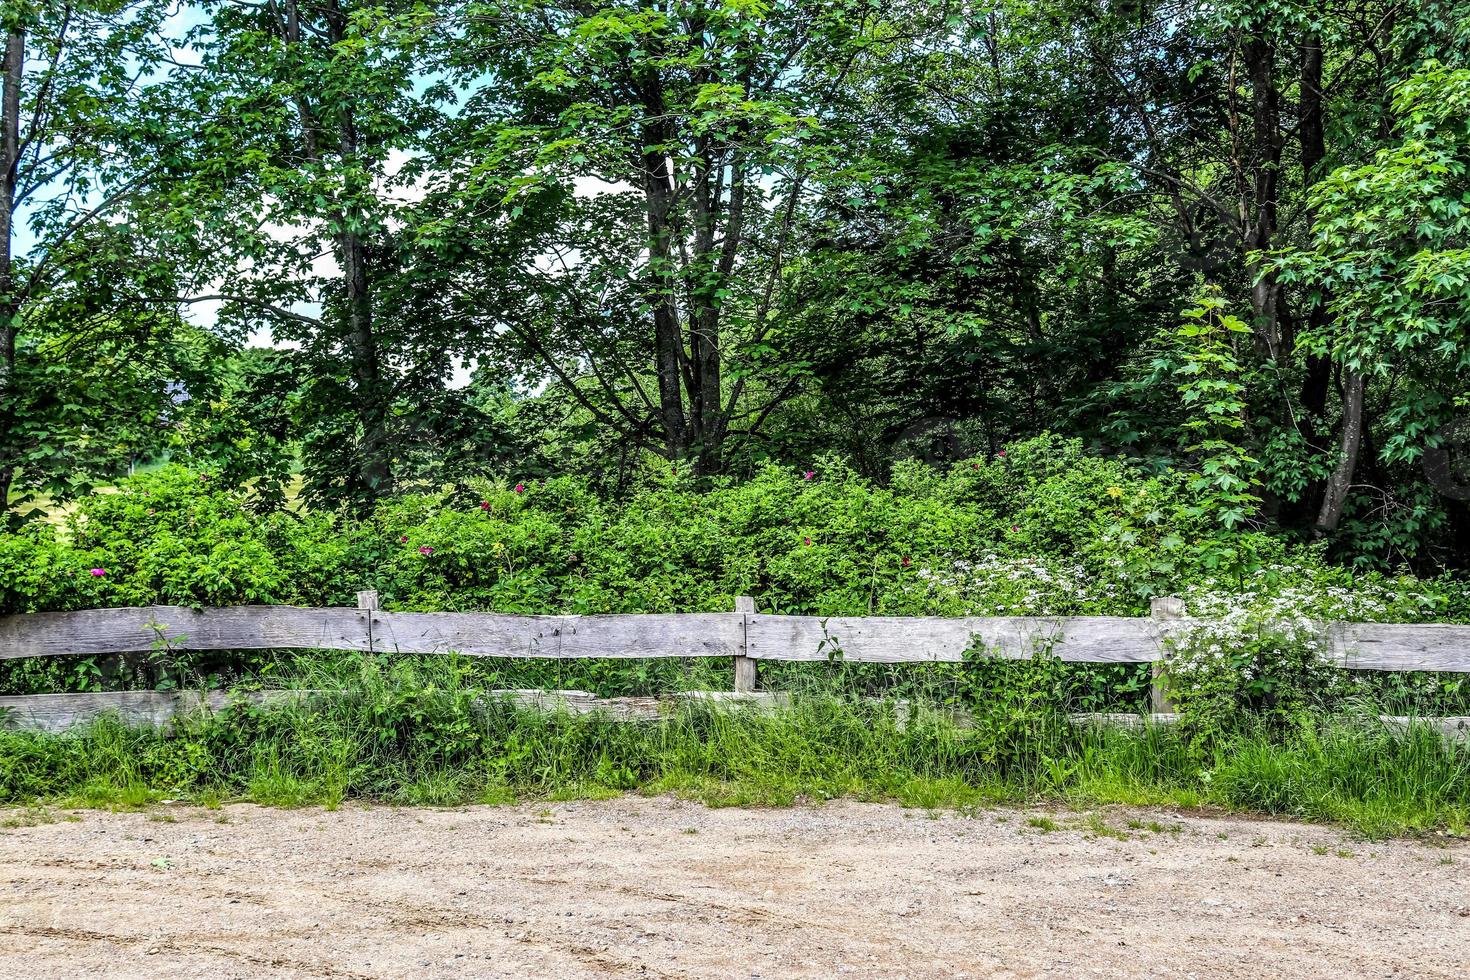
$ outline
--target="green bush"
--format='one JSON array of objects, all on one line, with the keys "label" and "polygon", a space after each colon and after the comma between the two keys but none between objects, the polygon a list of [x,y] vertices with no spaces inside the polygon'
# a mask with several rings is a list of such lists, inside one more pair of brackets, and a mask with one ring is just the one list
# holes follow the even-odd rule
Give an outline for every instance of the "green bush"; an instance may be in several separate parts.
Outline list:
[{"label": "green bush", "polygon": [[[821,615],[1145,615],[1153,595],[1184,594],[1193,610],[1251,602],[1284,589],[1329,615],[1332,597],[1348,591],[1382,600],[1349,618],[1450,619],[1470,616],[1468,594],[1458,581],[1348,572],[1327,564],[1320,551],[1253,530],[1222,531],[1204,515],[1185,479],[1088,453],[1076,442],[1043,436],[942,470],[912,461],[897,465],[885,486],[866,480],[836,459],[817,459],[799,471],[770,466],[743,482],[704,484],[655,466],[625,499],[608,501],[575,476],[520,483],[479,481],[389,498],[364,519],[270,507],[246,490],[173,465],[84,498],[59,526],[37,524],[0,540],[0,612],[149,604],[226,605],[240,602],[351,606],[359,589],[377,588],[387,609],[553,613],[728,611],[737,595],[754,595],[761,611]],[[282,669],[280,658],[265,654],[189,656],[128,664],[70,659],[0,664],[0,691],[23,692],[129,685],[220,683]],[[707,663],[620,662],[484,664],[482,678],[514,686],[583,686],[611,695],[719,683]],[[1147,672],[1135,667],[1071,665],[1056,686],[1072,709],[1141,708]],[[1408,697],[1464,698],[1453,680],[1389,678],[1379,684]],[[911,667],[899,672],[872,669],[851,674],[871,692],[900,689]],[[798,684],[802,668],[772,665],[768,683]],[[1266,700],[1232,694],[1227,701],[1258,707]]]},{"label": "green bush", "polygon": [[[1327,566],[1319,552],[1256,531],[1225,532],[1197,515],[1184,479],[1088,454],[1075,442],[1044,436],[942,471],[914,462],[900,463],[883,487],[862,478],[836,460],[817,460],[803,473],[770,466],[748,481],[699,488],[688,476],[652,476],[624,501],[600,500],[579,477],[518,484],[479,482],[390,498],[362,521],[279,508],[262,513],[247,489],[219,486],[206,475],[172,465],[82,499],[60,527],[38,523],[0,540],[0,612],[149,604],[224,605],[239,603],[351,604],[356,590],[375,586],[389,608],[579,613],[729,610],[735,594],[755,594],[763,611],[816,614],[1146,614],[1149,597],[1204,588],[1227,591],[1256,587],[1262,574],[1303,576],[1324,588],[1356,587],[1363,580]],[[1428,597],[1401,605],[1404,614],[1464,617],[1470,604],[1457,582],[1385,579],[1370,573],[1366,579]]]}]

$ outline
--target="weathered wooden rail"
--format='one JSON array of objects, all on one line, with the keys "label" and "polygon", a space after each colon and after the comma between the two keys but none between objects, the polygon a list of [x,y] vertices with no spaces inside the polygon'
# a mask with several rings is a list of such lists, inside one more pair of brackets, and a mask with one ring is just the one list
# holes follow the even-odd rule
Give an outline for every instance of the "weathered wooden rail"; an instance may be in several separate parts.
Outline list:
[{"label": "weathered wooden rail", "polygon": [[[370,608],[319,608],[252,606],[200,609],[178,606],[153,606],[0,616],[0,659],[176,650],[321,649],[389,653],[561,659],[596,658],[741,657],[753,660],[818,661],[834,658],[865,663],[957,662],[977,648],[999,657],[1027,657],[1044,647],[1063,660],[1100,663],[1140,663],[1161,660],[1165,637],[1191,624],[1189,618],[1069,617],[825,617],[758,614],[754,612],[564,616],[487,613],[391,612]],[[1331,658],[1352,669],[1470,671],[1470,625],[1324,623]]]},{"label": "weathered wooden rail", "polygon": [[[1164,658],[1168,636],[1191,625],[1178,599],[1155,599],[1151,617],[824,617],[757,614],[752,599],[741,596],[730,613],[533,616],[494,613],[392,612],[379,609],[376,592],[363,592],[357,608],[254,606],[203,608],[159,606],[0,616],[0,659],[185,650],[326,649],[388,654],[458,654],[467,656],[554,659],[712,657],[732,659],[735,697],[755,695],[760,661],[842,661],[862,663],[959,662],[976,649],[995,657],[1026,658],[1043,649],[1065,661],[1101,663],[1156,663]],[[1470,671],[1470,625],[1330,623],[1322,626],[1329,657],[1346,669]],[[179,711],[215,705],[223,695],[149,695],[149,691],[88,695],[40,695],[0,698],[0,708],[15,722],[53,729],[113,708],[136,720],[161,721]],[[552,697],[562,706],[592,710],[585,692],[507,692],[519,698]],[[647,715],[649,708],[608,703],[608,711]],[[1154,711],[1168,710],[1164,691],[1155,681]]]}]

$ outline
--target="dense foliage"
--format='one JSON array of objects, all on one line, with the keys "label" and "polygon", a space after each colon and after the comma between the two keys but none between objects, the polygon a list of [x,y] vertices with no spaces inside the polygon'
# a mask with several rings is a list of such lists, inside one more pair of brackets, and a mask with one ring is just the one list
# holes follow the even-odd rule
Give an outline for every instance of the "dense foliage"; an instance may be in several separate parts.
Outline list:
[{"label": "dense foliage", "polygon": [[1462,566],[1469,523],[1459,413],[1464,408],[1470,19],[1454,0],[1327,0],[1311,3],[1031,0],[540,2],[536,0],[200,0],[9,3],[3,129],[14,136],[0,213],[0,483],[12,521],[115,477],[137,459],[175,457],[279,499],[294,470],[313,506],[369,513],[386,497],[468,479],[578,474],[601,494],[627,495],[656,454],[700,480],[741,479],[833,452],[879,483],[905,457],[950,462],[1050,431],[1188,475],[1222,524],[1326,539],[1334,556],[1371,568]]},{"label": "dense foliage", "polygon": [[[1320,547],[1293,545],[1265,533],[1222,529],[1201,506],[1196,480],[1089,455],[1076,441],[1044,436],[944,468],[906,461],[880,485],[832,459],[795,471],[768,465],[751,479],[702,489],[692,477],[653,466],[626,501],[609,503],[577,475],[507,484],[482,481],[387,499],[364,518],[285,510],[205,474],[170,465],[81,500],[62,526],[39,522],[0,541],[0,612],[119,606],[263,603],[351,606],[359,589],[374,588],[389,609],[553,613],[730,611],[738,594],[755,596],[760,611],[812,615],[1147,615],[1151,597],[1178,594],[1209,621],[1208,631],[1180,648],[1174,669],[1179,696],[1211,737],[1265,706],[1281,717],[1338,703],[1358,688],[1315,683],[1334,674],[1304,645],[1313,633],[1305,618],[1401,622],[1470,619],[1470,593],[1458,579],[1356,572],[1324,561]],[[291,662],[269,654],[204,654],[160,649],[157,656],[20,661],[0,665],[0,684],[13,691],[266,683]],[[498,662],[480,666],[482,680],[508,687],[584,687],[612,694],[648,694],[679,687],[725,687],[727,664],[693,662]],[[1147,692],[1147,668],[1072,665],[1053,678],[1056,702],[1079,710],[1139,708]],[[964,669],[856,669],[847,680],[869,692],[915,691],[942,678],[946,699],[969,704],[1003,694],[1006,686],[980,686]],[[1415,711],[1453,709],[1469,693],[1457,679],[1391,675],[1364,689],[1374,697],[1413,701]],[[766,684],[779,688],[801,683],[800,667],[767,665]]]},{"label": "dense foliage", "polygon": [[603,498],[579,475],[509,483],[481,481],[386,499],[366,518],[275,508],[204,473],[174,466],[120,481],[113,490],[83,498],[61,524],[38,522],[0,540],[0,612],[134,605],[272,603],[350,605],[359,589],[376,588],[388,608],[568,613],[729,611],[735,595],[755,595],[762,611],[825,615],[1147,614],[1149,598],[1208,584],[1229,590],[1300,585],[1318,590],[1381,588],[1396,598],[1370,618],[1408,620],[1467,616],[1466,595],[1456,581],[1358,574],[1324,563],[1318,547],[1293,545],[1273,535],[1223,530],[1201,511],[1191,478],[1090,455],[1076,442],[1045,436],[945,468],[906,461],[880,484],[834,459],[816,460],[805,471],[766,466],[750,479],[701,489],[693,478],[655,466],[642,475],[639,489],[618,503]]},{"label": "dense foliage", "polygon": [[[11,0],[0,17],[0,614],[122,605],[347,604],[371,587],[389,609],[580,613],[730,610],[746,594],[764,611],[826,615],[1146,614],[1151,597],[1177,594],[1208,621],[1172,642],[1164,673],[1185,721],[1162,754],[1070,731],[1066,710],[1140,709],[1149,681],[1144,668],[985,663],[842,673],[843,695],[897,696],[995,715],[936,768],[910,767],[921,734],[887,732],[854,779],[876,792],[871,768],[897,751],[915,779],[1011,779],[1005,752],[1024,759],[1022,784],[1075,788],[1094,751],[1189,770],[1178,785],[1228,804],[1277,792],[1297,806],[1304,792],[1247,786],[1233,758],[1298,767],[1327,740],[1381,774],[1406,752],[1440,780],[1435,821],[1464,823],[1464,755],[1384,742],[1357,722],[1384,706],[1461,711],[1469,694],[1452,676],[1356,677],[1325,665],[1314,619],[1470,621],[1470,404],[1470,8],[1458,0],[1127,0]],[[239,713],[240,747],[213,721],[176,743],[103,727],[72,746],[121,786],[251,787],[263,772],[388,761],[404,770],[380,786],[356,771],[311,794],[413,795],[422,753],[453,756],[454,798],[535,782],[516,766],[577,746],[574,782],[615,788],[716,775],[706,760],[669,766],[659,737],[477,716],[474,692],[499,684],[636,693],[709,683],[706,664],[475,664],[450,683],[454,711],[393,720]],[[274,683],[323,664],[277,656],[162,652],[137,657],[0,660],[0,691]],[[0,800],[88,785],[47,740],[0,742]],[[378,695],[401,709],[428,665],[324,660],[351,685],[402,669]],[[794,691],[831,665],[785,666],[763,677]],[[851,729],[873,722],[855,696],[827,721]],[[781,738],[827,738],[827,722],[809,713]],[[517,749],[554,728],[566,742]]]}]

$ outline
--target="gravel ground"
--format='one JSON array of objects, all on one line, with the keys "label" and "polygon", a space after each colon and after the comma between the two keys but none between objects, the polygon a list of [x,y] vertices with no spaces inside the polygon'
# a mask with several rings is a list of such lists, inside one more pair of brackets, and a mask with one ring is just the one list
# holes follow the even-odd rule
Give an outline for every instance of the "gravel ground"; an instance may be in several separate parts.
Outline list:
[{"label": "gravel ground", "polygon": [[144,813],[53,812],[0,811],[0,968],[2,977],[689,977],[693,978],[970,977],[1465,977],[1470,974],[1470,846],[1459,842],[1367,842],[1331,828],[1116,808],[1095,812],[994,810],[963,816],[848,802],[778,810],[714,809],[664,798],[437,810],[347,807],[337,811],[164,807]]}]

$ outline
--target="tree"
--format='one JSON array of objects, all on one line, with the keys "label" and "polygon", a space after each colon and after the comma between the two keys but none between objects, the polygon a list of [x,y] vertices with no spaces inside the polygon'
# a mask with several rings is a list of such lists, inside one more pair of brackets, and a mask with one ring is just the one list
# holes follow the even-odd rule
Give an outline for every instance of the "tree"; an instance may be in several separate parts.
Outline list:
[{"label": "tree", "polygon": [[1376,376],[1392,383],[1388,415],[1392,433],[1383,446],[1387,458],[1412,462],[1437,443],[1445,426],[1470,403],[1470,206],[1470,70],[1429,61],[1395,88],[1392,105],[1400,141],[1377,151],[1371,162],[1341,167],[1328,174],[1312,191],[1313,234],[1311,244],[1284,252],[1277,260],[1282,281],[1300,282],[1331,315],[1302,337],[1302,343],[1319,356],[1330,356],[1342,369],[1344,393],[1343,428],[1337,459],[1316,523],[1321,532],[1333,532],[1341,521],[1364,441],[1363,400],[1367,378]]},{"label": "tree", "polygon": [[359,4],[330,0],[306,5],[296,0],[207,0],[208,21],[191,32],[190,43],[201,63],[178,73],[198,121],[195,133],[169,158],[173,182],[164,192],[168,206],[189,216],[169,231],[181,258],[179,274],[187,292],[153,298],[161,303],[219,304],[220,323],[241,333],[266,324],[276,342],[299,346],[306,390],[301,400],[308,494],[320,501],[364,503],[395,488],[395,462],[417,431],[412,409],[399,411],[404,399],[431,381],[441,389],[450,369],[451,345],[439,334],[439,321],[413,322],[402,304],[389,294],[403,273],[402,223],[417,171],[413,155],[432,114],[433,94],[416,91],[418,56],[433,11],[421,3]]},{"label": "tree", "polygon": [[445,21],[466,25],[444,40],[444,69],[468,90],[463,111],[439,143],[453,147],[437,200],[445,209],[445,223],[484,230],[466,246],[482,253],[501,248],[507,223],[520,220],[525,245],[508,281],[489,282],[462,269],[445,270],[444,284],[508,361],[550,372],[603,424],[705,474],[722,470],[731,440],[748,440],[798,385],[801,366],[779,355],[796,217],[832,162],[827,127],[845,79],[867,47],[897,23],[865,2],[756,4],[679,0],[668,4],[470,3]]},{"label": "tree", "polygon": [[[133,240],[126,225],[138,215],[133,204],[158,175],[148,160],[165,137],[155,70],[168,54],[158,32],[168,8],[156,0],[62,0],[56,3],[9,2],[0,17],[5,39],[0,108],[0,511],[42,488],[58,493],[86,480],[63,450],[65,438],[48,439],[47,420],[32,413],[47,400],[28,387],[54,368],[55,338],[64,336],[68,349],[91,350],[100,357],[136,356],[158,326],[170,331],[175,323],[117,306],[115,285],[125,281],[155,284],[163,272],[149,243]],[[116,414],[93,420],[96,425],[116,424]]]}]

